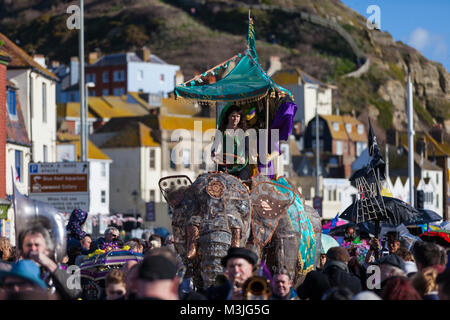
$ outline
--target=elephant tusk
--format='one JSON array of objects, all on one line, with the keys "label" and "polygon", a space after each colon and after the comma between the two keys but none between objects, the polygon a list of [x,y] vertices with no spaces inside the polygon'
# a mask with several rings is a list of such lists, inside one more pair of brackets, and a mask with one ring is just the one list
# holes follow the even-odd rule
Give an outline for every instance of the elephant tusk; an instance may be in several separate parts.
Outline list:
[{"label": "elephant tusk", "polygon": [[232,228],[231,230],[232,232],[231,247],[240,247],[241,229],[239,228]]},{"label": "elephant tusk", "polygon": [[187,258],[192,260],[195,256],[197,252],[197,242],[199,238],[199,230],[198,226],[193,225],[189,225],[187,228],[188,245],[188,249]]}]

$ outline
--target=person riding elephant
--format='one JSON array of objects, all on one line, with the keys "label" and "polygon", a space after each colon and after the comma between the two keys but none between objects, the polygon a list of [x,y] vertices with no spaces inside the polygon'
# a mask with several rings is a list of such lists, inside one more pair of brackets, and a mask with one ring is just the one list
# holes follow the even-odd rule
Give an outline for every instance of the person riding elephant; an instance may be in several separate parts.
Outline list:
[{"label": "person riding elephant", "polygon": [[237,177],[243,181],[248,180],[251,176],[251,171],[249,163],[249,137],[247,132],[247,125],[246,116],[241,108],[235,105],[228,105],[225,110],[220,120],[219,130],[216,135],[211,151],[211,157],[214,158],[218,157],[219,146],[221,146],[222,153],[219,159],[220,163],[218,167],[219,171],[226,172]]}]

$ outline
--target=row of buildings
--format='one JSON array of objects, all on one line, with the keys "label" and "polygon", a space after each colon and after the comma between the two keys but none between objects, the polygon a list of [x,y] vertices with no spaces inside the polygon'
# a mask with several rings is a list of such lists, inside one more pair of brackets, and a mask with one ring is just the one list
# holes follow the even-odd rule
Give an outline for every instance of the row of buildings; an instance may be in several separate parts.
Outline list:
[{"label": "row of buildings", "polygon": [[[212,137],[207,133],[215,128],[216,111],[219,106],[197,105],[174,99],[169,95],[175,85],[184,81],[179,67],[168,64],[145,48],[136,52],[101,56],[97,53],[90,53],[85,71],[86,81],[89,132],[88,157],[90,168],[90,201],[87,231],[100,234],[109,223],[141,222],[147,227],[171,227],[168,207],[160,192],[158,182],[163,177],[174,175],[187,175],[193,182],[198,174],[215,169],[201,161],[194,161],[208,156]],[[3,44],[0,48],[0,95],[4,125],[0,137],[0,168],[5,174],[0,182],[0,204],[6,212],[2,217],[2,235],[10,235],[14,218],[10,206],[12,187],[10,167],[14,166],[19,176],[19,185],[21,193],[28,194],[28,163],[35,162],[80,161],[80,142],[79,63],[74,57],[68,65],[52,62],[48,68],[42,56],[32,57],[0,33]],[[285,70],[270,67],[271,75],[275,82],[285,87],[294,93],[298,109],[292,134],[281,146],[283,153],[277,160],[278,171],[295,183],[309,205],[313,205],[316,184],[315,147],[315,111],[319,114],[320,183],[319,190],[322,200],[322,217],[329,220],[350,205],[356,196],[357,191],[347,178],[367,161],[367,133],[364,123],[349,115],[340,115],[332,107],[333,86],[325,84],[299,69]],[[417,134],[415,181],[416,188],[425,191],[426,206],[448,219],[449,191],[449,162],[450,148],[437,128],[432,134]],[[408,202],[407,159],[407,143],[404,133],[392,131],[385,158],[388,162],[388,178],[383,192]],[[174,162],[172,154],[179,152],[180,161]],[[183,141],[180,145],[180,128]]]}]

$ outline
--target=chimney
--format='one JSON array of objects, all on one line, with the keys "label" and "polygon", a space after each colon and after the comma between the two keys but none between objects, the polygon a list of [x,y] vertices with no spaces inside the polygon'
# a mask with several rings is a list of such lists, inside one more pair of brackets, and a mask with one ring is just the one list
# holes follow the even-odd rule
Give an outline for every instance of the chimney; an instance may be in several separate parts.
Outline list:
[{"label": "chimney", "polygon": [[40,54],[34,54],[33,57],[34,60],[43,67],[46,68],[47,68],[44,55]]},{"label": "chimney", "polygon": [[99,52],[90,52],[88,58],[88,64],[91,65],[98,61],[99,57],[100,57]]},{"label": "chimney", "polygon": [[175,80],[175,84],[176,86],[181,84],[184,83],[184,78],[183,74],[179,69],[177,72],[176,70]]},{"label": "chimney", "polygon": [[144,46],[136,51],[136,53],[139,57],[140,58],[145,62],[149,62],[150,60],[151,54],[151,50],[148,48]]},{"label": "chimney", "polygon": [[80,71],[79,68],[79,61],[78,57],[74,56],[75,57],[71,57],[70,64],[70,86],[74,85],[74,84],[78,83]]},{"label": "chimney", "polygon": [[268,68],[267,73],[270,77],[271,76],[278,71],[281,70],[282,66],[279,56],[270,56],[269,64],[269,70]]}]

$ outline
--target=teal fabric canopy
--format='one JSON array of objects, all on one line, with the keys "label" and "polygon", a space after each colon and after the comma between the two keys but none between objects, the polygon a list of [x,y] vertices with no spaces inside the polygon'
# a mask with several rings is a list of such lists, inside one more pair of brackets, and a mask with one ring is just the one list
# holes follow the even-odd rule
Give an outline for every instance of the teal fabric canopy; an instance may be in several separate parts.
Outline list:
[{"label": "teal fabric canopy", "polygon": [[271,92],[276,92],[280,95],[292,95],[289,91],[275,84],[271,78],[267,75],[259,64],[250,54],[247,50],[237,65],[230,73],[220,80],[212,84],[201,85],[194,80],[181,85],[175,88],[175,94],[184,98],[206,101],[228,101],[250,100],[264,96]]},{"label": "teal fabric canopy", "polygon": [[240,57],[240,60],[234,69],[223,78],[212,84],[205,84],[201,77],[197,77],[183,84],[176,87],[174,91],[175,95],[184,98],[210,102],[223,101],[223,102],[252,101],[263,97],[270,93],[281,96],[292,95],[289,91],[275,84],[271,78],[265,72],[258,62],[258,57],[255,47],[255,35],[252,18],[249,11],[249,25],[247,39],[247,44],[248,48],[244,54],[239,54],[220,65],[204,73],[203,76],[207,76],[210,72],[214,76],[218,70],[223,67],[228,69],[230,60],[236,60]]}]

